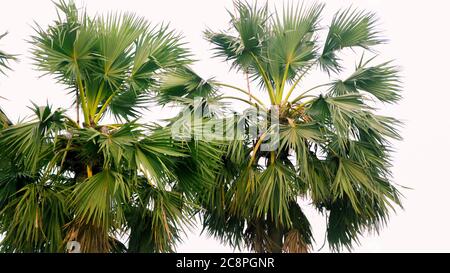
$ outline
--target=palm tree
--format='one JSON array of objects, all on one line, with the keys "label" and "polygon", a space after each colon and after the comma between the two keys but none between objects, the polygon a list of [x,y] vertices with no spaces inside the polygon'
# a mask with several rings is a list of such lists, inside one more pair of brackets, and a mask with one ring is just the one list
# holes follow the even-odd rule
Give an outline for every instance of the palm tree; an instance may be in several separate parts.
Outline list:
[{"label": "palm tree", "polygon": [[[9,64],[10,61],[15,60],[17,59],[14,55],[8,54],[0,50],[0,74],[5,74],[5,70],[9,70],[10,69]],[[1,108],[0,109],[0,129],[7,126],[11,124],[10,120],[8,118]],[[7,35],[7,33],[3,33],[5,34],[0,35],[0,40]]]},{"label": "palm tree", "polygon": [[[163,74],[190,63],[189,52],[185,49],[180,36],[165,25],[151,25],[143,19],[132,14],[112,14],[90,18],[71,2],[57,2],[58,19],[46,29],[36,26],[36,33],[31,40],[36,67],[66,86],[72,95],[77,114],[76,118],[70,117],[64,109],[33,105],[33,117],[0,131],[0,153],[7,163],[0,172],[0,230],[5,236],[0,245],[2,252],[52,252],[63,251],[67,242],[75,241],[80,244],[82,252],[172,252],[181,232],[181,224],[189,224],[193,192],[204,190],[215,175],[214,169],[220,159],[220,153],[203,141],[173,140],[170,127],[162,127],[156,124],[140,124],[137,119],[141,111],[153,97]],[[109,114],[116,119],[116,123],[104,123]],[[121,242],[121,238],[129,238],[127,247]],[[81,125],[77,117],[81,111]]]},{"label": "palm tree", "polygon": [[[378,231],[388,220],[389,212],[394,210],[396,205],[401,207],[400,194],[391,181],[390,163],[391,139],[399,140],[398,127],[401,123],[394,118],[376,114],[375,103],[395,103],[401,98],[398,68],[388,62],[373,65],[374,60],[361,57],[352,73],[344,79],[334,80],[344,69],[339,53],[346,49],[373,54],[373,47],[384,42],[376,28],[377,19],[374,14],[349,8],[336,13],[327,29],[328,33],[321,45],[319,37],[320,19],[324,4],[315,4],[309,7],[304,6],[286,5],[282,12],[270,12],[267,4],[262,6],[235,1],[235,12],[230,12],[230,28],[222,32],[206,31],[205,36],[215,47],[216,56],[230,62],[232,68],[248,74],[251,81],[257,84],[258,89],[268,95],[270,102],[265,104],[258,94],[252,94],[249,89],[217,81],[212,82],[213,86],[233,90],[251,98],[226,96],[254,105],[257,111],[267,111],[271,114],[276,113],[279,123],[262,119],[257,122],[267,125],[255,135],[245,134],[244,139],[230,142],[223,158],[222,165],[213,192],[198,197],[204,208],[203,217],[204,227],[208,232],[235,247],[245,246],[256,252],[307,252],[311,250],[313,241],[311,226],[300,205],[299,200],[307,200],[327,218],[326,238],[332,250],[339,251],[345,248],[350,249],[364,231]],[[330,78],[328,82],[308,88],[301,83],[317,68]],[[263,145],[274,139],[279,142],[271,149],[260,149]],[[238,121],[251,122],[244,114]]]}]

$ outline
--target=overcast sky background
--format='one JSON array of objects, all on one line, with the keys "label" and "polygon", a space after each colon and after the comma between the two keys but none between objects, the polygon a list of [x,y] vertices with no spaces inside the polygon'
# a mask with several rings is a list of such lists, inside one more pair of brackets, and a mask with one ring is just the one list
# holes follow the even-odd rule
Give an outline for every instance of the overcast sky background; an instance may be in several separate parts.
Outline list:
[{"label": "overcast sky background", "polygon": [[[413,252],[450,251],[450,183],[449,174],[450,136],[449,107],[450,93],[448,81],[450,74],[449,66],[450,62],[449,51],[450,1],[423,1],[328,0],[322,17],[322,25],[328,25],[334,12],[350,5],[376,13],[380,20],[380,27],[390,43],[377,47],[380,57],[375,60],[374,64],[395,58],[395,64],[401,66],[404,85],[403,100],[396,106],[379,105],[380,113],[393,115],[406,123],[402,130],[403,142],[394,142],[395,148],[393,173],[395,183],[412,189],[402,189],[404,196],[404,209],[393,214],[388,225],[378,236],[367,234],[360,240],[361,245],[354,248],[354,252]],[[2,0],[0,6],[0,32],[9,31],[9,35],[0,41],[0,49],[19,55],[20,62],[12,65],[14,71],[8,73],[8,77],[0,76],[0,95],[8,100],[0,100],[1,107],[14,122],[31,114],[28,108],[30,101],[43,105],[47,101],[55,107],[70,108],[72,98],[66,95],[66,91],[49,76],[39,78],[40,73],[33,70],[29,54],[30,45],[26,42],[33,33],[33,21],[44,27],[57,17],[51,0]],[[86,0],[77,2],[81,6],[86,6],[90,15],[101,14],[111,11],[127,11],[134,12],[154,23],[169,22],[173,28],[182,33],[198,62],[192,67],[205,78],[214,77],[220,81],[245,86],[243,75],[229,70],[228,64],[212,58],[211,45],[203,39],[202,31],[209,27],[214,30],[225,29],[229,20],[226,8],[232,10],[232,0],[156,0],[152,1],[136,0]],[[234,250],[201,233],[199,228],[187,232],[183,242],[176,248],[180,252],[229,252]],[[308,207],[307,201],[301,201],[313,226],[316,243],[315,252],[322,246],[325,232],[325,219]],[[173,115],[173,109],[153,107],[146,112],[144,119],[153,121]],[[305,88],[329,81],[324,73],[317,73],[304,82]],[[342,56],[351,70],[359,59],[359,54],[349,51]],[[282,1],[269,1],[270,6],[282,7]],[[320,252],[327,252],[329,248],[325,247]],[[239,110],[243,105],[236,105]],[[314,1],[303,1],[307,4]],[[254,94],[261,95],[256,90]]]}]

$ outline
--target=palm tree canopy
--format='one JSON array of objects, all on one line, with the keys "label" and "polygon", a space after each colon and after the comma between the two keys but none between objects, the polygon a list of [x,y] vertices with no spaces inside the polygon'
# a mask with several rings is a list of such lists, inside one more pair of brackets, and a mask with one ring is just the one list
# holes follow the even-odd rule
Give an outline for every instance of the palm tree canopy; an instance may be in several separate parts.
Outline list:
[{"label": "palm tree canopy", "polygon": [[[152,98],[163,74],[190,63],[189,54],[179,36],[165,25],[152,26],[143,19],[131,14],[110,14],[104,17],[89,18],[84,12],[80,12],[72,2],[58,2],[57,6],[59,10],[58,19],[46,29],[36,26],[36,35],[32,37],[33,58],[38,68],[54,77],[69,88],[75,94],[74,105],[81,104],[84,121],[83,126],[68,116],[64,109],[32,105],[33,116],[0,132],[0,230],[5,236],[0,245],[2,252],[51,252],[64,251],[65,243],[74,240],[80,243],[82,252],[171,252],[178,241],[184,225],[189,224],[194,193],[204,191],[211,185],[221,153],[217,148],[200,141],[173,140],[170,128],[154,124],[140,124],[135,118],[144,102]],[[121,119],[134,119],[126,123],[99,124],[107,111]],[[128,240],[127,247],[119,240],[125,236]]]},{"label": "palm tree canopy", "polygon": [[163,71],[181,66],[190,63],[189,52],[185,49],[180,35],[169,29],[168,25],[152,25],[144,19],[131,13],[115,14],[111,13],[105,16],[90,18],[83,12],[78,10],[73,2],[58,2],[58,20],[46,29],[36,26],[36,33],[32,38],[34,60],[39,69],[55,77],[58,81],[63,83],[78,96],[82,109],[85,124],[96,124],[107,110],[117,118],[129,119],[137,117],[139,111],[149,99],[149,93],[157,83],[158,75]]},{"label": "palm tree canopy", "polygon": [[[322,44],[319,35],[321,15],[324,5],[314,4],[310,6],[287,4],[282,11],[270,12],[268,5],[258,6],[235,0],[235,12],[229,12],[231,19],[229,29],[218,32],[208,29],[204,35],[214,46],[215,56],[231,63],[231,67],[249,74],[252,81],[256,83],[261,91],[269,95],[270,103],[266,104],[255,95],[250,94],[250,100],[237,98],[261,109],[277,109],[279,124],[269,124],[263,119],[267,129],[256,135],[245,135],[244,139],[230,142],[223,157],[222,169],[216,179],[216,186],[212,193],[200,201],[205,208],[204,227],[209,233],[236,247],[245,246],[259,252],[272,251],[303,252],[311,249],[313,241],[311,227],[298,202],[305,198],[309,199],[314,207],[327,217],[327,240],[332,250],[350,249],[364,231],[378,231],[386,222],[395,205],[401,206],[400,194],[392,182],[390,156],[392,140],[401,140],[397,127],[402,124],[394,118],[377,114],[374,102],[395,103],[400,100],[401,85],[398,68],[390,62],[373,65],[374,59],[361,57],[351,75],[341,80],[331,78],[344,69],[338,56],[343,49],[351,48],[372,53],[372,47],[385,42],[376,28],[377,19],[374,14],[349,8],[337,12],[328,27],[328,33]],[[318,68],[330,77],[329,82],[305,89],[300,83],[314,68]],[[209,82],[212,86],[226,88],[245,94],[251,93],[247,89],[214,80]],[[271,151],[263,151],[260,147],[270,139],[278,139],[278,147]],[[244,113],[237,121],[251,122]]]}]

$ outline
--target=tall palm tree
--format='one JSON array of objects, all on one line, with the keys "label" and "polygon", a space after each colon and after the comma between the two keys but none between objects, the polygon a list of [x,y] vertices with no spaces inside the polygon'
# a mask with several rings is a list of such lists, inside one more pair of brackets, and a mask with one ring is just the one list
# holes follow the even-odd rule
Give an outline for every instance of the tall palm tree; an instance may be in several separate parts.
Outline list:
[{"label": "tall palm tree", "polygon": [[[9,65],[9,61],[16,60],[15,56],[4,52],[0,50],[0,74],[5,74],[5,70],[9,70],[10,69]],[[0,129],[7,126],[11,124],[10,120],[8,118],[1,108],[0,109]],[[0,35],[0,40],[7,35],[7,33],[3,33],[5,34]]]},{"label": "tall palm tree", "polygon": [[[401,207],[400,194],[391,181],[390,161],[391,139],[399,140],[398,127],[400,122],[394,118],[376,114],[375,103],[397,103],[401,97],[398,68],[387,62],[373,65],[374,59],[361,57],[352,73],[344,79],[333,79],[344,70],[340,54],[345,48],[372,55],[372,47],[385,42],[375,28],[377,21],[374,14],[350,8],[338,11],[326,29],[328,33],[322,44],[319,39],[320,19],[324,4],[315,4],[309,7],[304,6],[286,5],[282,11],[270,12],[267,4],[262,7],[235,0],[235,12],[230,12],[230,28],[222,32],[206,31],[205,36],[215,47],[216,56],[232,63],[231,67],[248,74],[260,91],[267,94],[271,101],[266,103],[256,94],[246,88],[216,81],[212,83],[216,88],[227,88],[251,98],[234,98],[254,106],[257,111],[265,111],[277,114],[278,124],[264,119],[257,122],[267,125],[255,135],[245,134],[243,139],[229,142],[213,193],[202,195],[204,227],[208,232],[235,247],[245,246],[257,252],[307,252],[311,250],[313,241],[311,226],[300,205],[299,200],[307,200],[327,218],[326,238],[332,250],[350,249],[364,231],[378,231],[387,222],[389,213],[396,205]],[[309,88],[301,83],[316,68],[328,75],[330,81]],[[277,144],[263,151],[262,146],[275,139]],[[246,125],[250,122],[245,115],[240,117]]]},{"label": "tall palm tree", "polygon": [[[215,148],[201,141],[173,140],[169,127],[162,127],[156,124],[145,125],[138,122],[140,111],[153,96],[163,74],[190,63],[189,55],[179,35],[169,29],[167,25],[151,25],[143,19],[128,13],[89,17],[71,2],[57,2],[58,19],[46,29],[36,26],[36,33],[31,40],[36,67],[66,86],[73,97],[77,118],[70,117],[64,109],[33,105],[31,109],[35,114],[27,120],[2,130],[0,134],[0,154],[8,163],[0,172],[0,230],[5,236],[0,245],[1,251],[14,252],[49,252],[64,251],[66,242],[75,241],[80,244],[82,252],[163,252],[172,251],[181,231],[181,223],[188,224],[194,192],[199,191],[211,184],[220,155]],[[107,115],[113,116],[117,122],[105,123]],[[127,247],[121,242],[121,238],[129,238]],[[78,120],[79,111],[82,119],[81,124]]]}]

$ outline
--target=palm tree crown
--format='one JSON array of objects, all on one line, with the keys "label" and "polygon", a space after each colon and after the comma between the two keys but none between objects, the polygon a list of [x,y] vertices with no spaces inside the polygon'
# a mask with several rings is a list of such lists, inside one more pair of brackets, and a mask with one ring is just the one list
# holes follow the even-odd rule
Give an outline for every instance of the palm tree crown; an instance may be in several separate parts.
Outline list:
[{"label": "palm tree crown", "polygon": [[[204,220],[205,230],[236,247],[244,245],[258,252],[305,252],[311,249],[313,240],[311,227],[299,204],[299,199],[308,198],[317,210],[327,216],[327,239],[332,250],[350,249],[352,245],[364,231],[378,231],[387,221],[389,212],[396,205],[401,205],[398,191],[391,182],[390,161],[391,139],[400,139],[397,129],[400,122],[394,118],[376,114],[372,102],[395,103],[401,98],[398,69],[389,62],[373,65],[373,58],[367,59],[361,57],[352,74],[343,80],[334,80],[309,88],[304,88],[301,83],[317,67],[331,78],[344,70],[339,55],[341,51],[348,48],[371,52],[372,47],[385,42],[375,28],[377,20],[374,14],[349,8],[337,12],[332,20],[323,44],[319,40],[320,20],[324,4],[315,4],[310,7],[286,5],[282,12],[270,12],[267,5],[261,6],[235,1],[235,12],[230,12],[230,29],[220,32],[206,30],[205,37],[213,44],[216,56],[230,62],[232,67],[249,75],[249,79],[257,84],[260,90],[268,94],[271,103],[266,104],[248,89],[216,81],[212,82],[213,86],[227,88],[250,96],[249,100],[237,97],[260,110],[276,111],[279,122],[275,124],[265,119],[258,121],[266,124],[257,135],[248,135],[241,141],[232,141],[223,158],[222,170],[216,181],[214,192],[201,201],[205,207]],[[269,151],[260,148],[271,139],[278,139],[279,146]]]},{"label": "palm tree crown", "polygon": [[[188,52],[183,46],[180,36],[164,25],[152,26],[143,19],[131,14],[112,14],[91,18],[77,9],[73,2],[58,2],[58,20],[45,29],[35,26],[36,33],[31,40],[35,64],[42,71],[55,77],[58,82],[65,84],[74,96],[74,106],[81,106],[82,124],[67,115],[64,109],[33,105],[30,109],[35,113],[30,119],[2,130],[0,136],[1,156],[7,164],[0,171],[0,232],[6,234],[0,246],[2,251],[15,252],[63,252],[67,241],[79,241],[82,252],[172,252],[183,224],[188,224],[193,192],[210,184],[218,157],[214,147],[210,147],[203,142],[174,141],[169,128],[153,124],[140,124],[136,119],[140,110],[153,95],[163,73],[189,63]],[[108,112],[117,118],[119,124],[99,124]],[[128,239],[127,247],[120,240],[123,236]]]}]

